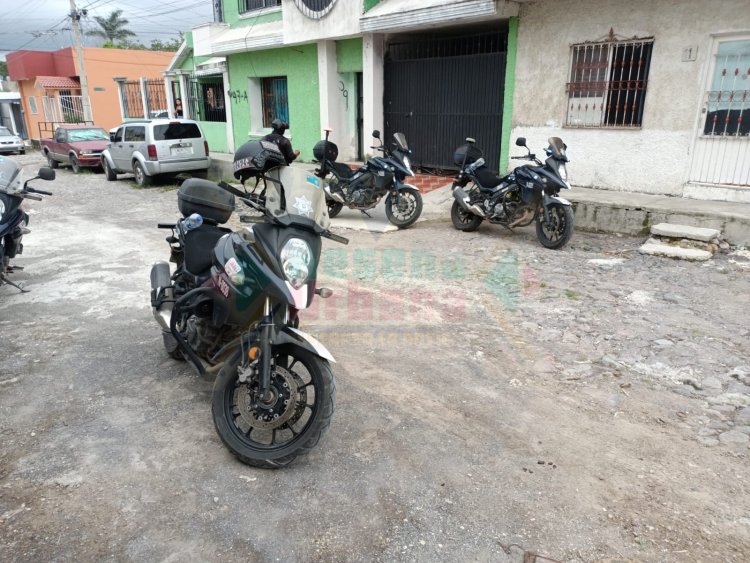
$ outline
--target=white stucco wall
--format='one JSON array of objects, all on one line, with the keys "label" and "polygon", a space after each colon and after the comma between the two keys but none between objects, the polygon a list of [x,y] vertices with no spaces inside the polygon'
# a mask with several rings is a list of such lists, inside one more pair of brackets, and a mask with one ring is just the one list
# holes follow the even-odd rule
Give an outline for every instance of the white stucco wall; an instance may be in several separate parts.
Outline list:
[{"label": "white stucco wall", "polygon": [[[571,181],[576,185],[627,191],[682,195],[690,167],[692,146],[696,135],[711,58],[710,50],[715,35],[733,32],[750,32],[750,3],[746,0],[634,0],[624,3],[620,0],[540,0],[520,7],[512,138],[524,135],[533,151],[541,152],[549,136],[561,136],[569,147]],[[610,129],[581,129],[564,127],[568,100],[565,85],[569,78],[571,60],[570,45],[606,38],[611,27],[618,38],[654,37],[654,43],[642,127],[634,130]],[[683,62],[683,49],[698,47],[696,61]]]},{"label": "white stucco wall", "polygon": [[332,39],[357,36],[359,32],[359,20],[361,9],[361,0],[338,0],[329,13],[319,20],[309,18],[300,12],[292,0],[283,0],[282,5],[284,44],[299,44],[317,41],[323,39]]}]

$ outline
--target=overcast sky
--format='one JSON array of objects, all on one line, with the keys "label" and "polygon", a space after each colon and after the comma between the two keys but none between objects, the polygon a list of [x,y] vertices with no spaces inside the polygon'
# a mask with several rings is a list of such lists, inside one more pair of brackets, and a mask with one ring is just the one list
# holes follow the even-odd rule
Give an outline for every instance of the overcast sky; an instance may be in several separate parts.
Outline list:
[{"label": "overcast sky", "polygon": [[[77,8],[88,10],[88,17],[82,20],[82,31],[99,28],[92,16],[107,16],[112,10],[122,9],[122,17],[129,20],[128,29],[137,34],[133,39],[148,46],[153,39],[167,40],[177,38],[180,31],[189,31],[192,26],[212,20],[212,0],[76,0]],[[70,0],[0,0],[0,60],[4,60],[6,53],[21,49],[34,50],[54,50],[71,46],[73,37],[68,16],[70,12]],[[84,37],[84,46],[101,46],[101,39],[94,37]]]}]

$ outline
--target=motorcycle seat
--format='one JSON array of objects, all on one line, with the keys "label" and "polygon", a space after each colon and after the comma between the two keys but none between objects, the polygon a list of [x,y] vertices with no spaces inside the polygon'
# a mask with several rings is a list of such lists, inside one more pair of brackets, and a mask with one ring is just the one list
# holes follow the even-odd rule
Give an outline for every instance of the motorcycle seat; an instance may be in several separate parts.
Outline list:
[{"label": "motorcycle seat", "polygon": [[481,187],[486,188],[494,188],[502,183],[502,178],[488,168],[486,167],[481,167],[475,171],[475,176]]},{"label": "motorcycle seat", "polygon": [[205,223],[196,229],[188,231],[185,236],[184,255],[184,260],[185,270],[194,276],[199,276],[209,270],[212,264],[212,252],[219,239],[224,235],[231,232],[230,229]]},{"label": "motorcycle seat", "polygon": [[340,178],[344,178],[346,179],[350,178],[354,175],[354,171],[347,165],[343,163],[334,162],[329,164],[334,171]]}]

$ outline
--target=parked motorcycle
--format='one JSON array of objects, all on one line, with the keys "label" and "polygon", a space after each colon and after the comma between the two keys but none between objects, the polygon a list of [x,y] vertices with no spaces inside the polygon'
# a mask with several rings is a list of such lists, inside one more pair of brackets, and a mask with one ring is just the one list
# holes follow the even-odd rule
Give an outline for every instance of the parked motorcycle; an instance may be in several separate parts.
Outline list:
[{"label": "parked motorcycle", "polygon": [[511,229],[528,225],[535,221],[538,241],[547,248],[560,249],[571,239],[574,227],[574,216],[570,202],[559,196],[560,189],[571,189],[567,176],[566,146],[559,137],[548,138],[547,158],[543,164],[528,148],[524,137],[518,137],[515,145],[527,148],[528,154],[510,158],[529,160],[537,165],[521,165],[502,178],[486,167],[481,150],[476,147],[474,139],[466,138],[466,144],[458,148],[454,154],[454,161],[460,168],[452,187],[455,200],[451,209],[451,218],[455,228],[466,232],[476,230],[485,219],[494,224],[499,224]]},{"label": "parked motorcycle", "polygon": [[22,167],[13,159],[0,156],[0,286],[7,284],[12,286],[23,292],[29,292],[10,280],[7,276],[17,270],[23,270],[20,266],[10,264],[10,260],[23,252],[22,236],[30,231],[27,227],[30,217],[21,209],[21,204],[24,199],[43,200],[42,195],[52,195],[51,193],[33,188],[28,185],[30,181],[37,179],[49,181],[55,178],[55,171],[45,167],[39,168],[38,175],[22,183]]},{"label": "parked motorcycle", "polygon": [[[151,299],[154,316],[162,328],[164,344],[170,356],[188,361],[202,377],[216,377],[213,389],[212,410],[215,427],[225,446],[243,463],[264,468],[281,468],[312,449],[329,426],[334,408],[335,386],[330,364],[336,360],[318,340],[299,330],[299,312],[311,306],[314,296],[329,297],[333,291],[316,287],[316,272],[321,252],[321,236],[346,244],[348,240],[331,233],[322,181],[301,169],[284,166],[284,158],[273,143],[251,141],[239,149],[234,163],[235,175],[243,181],[254,176],[266,185],[262,201],[226,183],[217,184],[199,179],[186,179],[178,193],[178,207],[184,218],[175,223],[159,224],[159,228],[170,230],[171,261],[177,266],[172,273],[167,262],[156,262],[151,271]],[[224,226],[235,209],[235,197],[259,213],[242,217],[242,221],[255,223],[234,232]]]},{"label": "parked motorcycle", "polygon": [[379,131],[374,130],[372,136],[380,141],[380,145],[371,148],[382,152],[383,156],[372,157],[359,169],[353,170],[345,164],[336,162],[338,155],[338,147],[328,139],[331,130],[325,130],[325,139],[318,142],[313,149],[314,156],[321,165],[316,171],[316,175],[322,179],[331,174],[326,190],[329,217],[336,217],[344,206],[365,212],[375,207],[384,195],[387,220],[399,228],[406,228],[414,224],[420,216],[423,207],[421,194],[417,188],[404,182],[407,176],[414,176],[409,158],[412,154],[405,137],[402,132],[393,135],[395,141],[390,149],[382,144]]}]

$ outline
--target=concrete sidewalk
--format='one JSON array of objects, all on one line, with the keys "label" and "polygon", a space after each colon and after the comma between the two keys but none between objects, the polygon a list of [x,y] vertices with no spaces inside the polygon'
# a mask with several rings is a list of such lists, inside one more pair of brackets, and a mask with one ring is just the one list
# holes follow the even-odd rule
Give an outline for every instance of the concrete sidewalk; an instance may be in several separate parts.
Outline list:
[{"label": "concrete sidewalk", "polygon": [[[750,204],[703,200],[577,187],[560,195],[574,203],[576,228],[583,230],[647,236],[651,225],[661,223],[673,223],[720,230],[727,241],[734,245],[750,246]],[[333,222],[334,227],[384,233],[397,229],[388,222],[381,202],[376,208],[368,211],[369,217],[361,212],[344,208]],[[419,221],[450,220],[450,210],[453,200],[451,193],[451,178],[446,178],[445,185],[423,194],[423,211]],[[218,179],[231,179],[231,155],[213,153],[210,175]],[[300,166],[312,171],[317,165],[310,163],[295,163],[294,166]]]}]

